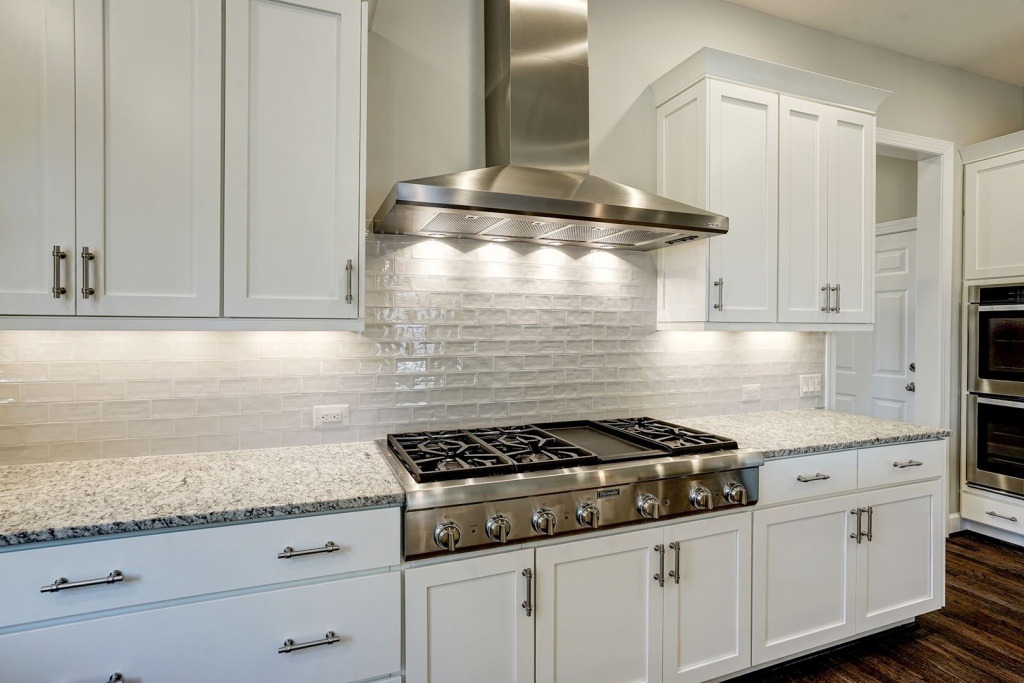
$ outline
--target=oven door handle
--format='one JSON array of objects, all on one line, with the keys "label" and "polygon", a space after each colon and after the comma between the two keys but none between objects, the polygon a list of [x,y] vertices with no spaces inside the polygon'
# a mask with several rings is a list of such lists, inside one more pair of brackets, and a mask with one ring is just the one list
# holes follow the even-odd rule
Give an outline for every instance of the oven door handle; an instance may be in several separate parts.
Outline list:
[{"label": "oven door handle", "polygon": [[977,402],[980,404],[990,405],[1015,408],[1024,410],[1024,401],[1014,401],[977,396]]},{"label": "oven door handle", "polygon": [[974,304],[977,308],[979,312],[1024,312],[1024,305],[1018,304],[1003,304],[999,305],[993,304],[984,305]]}]

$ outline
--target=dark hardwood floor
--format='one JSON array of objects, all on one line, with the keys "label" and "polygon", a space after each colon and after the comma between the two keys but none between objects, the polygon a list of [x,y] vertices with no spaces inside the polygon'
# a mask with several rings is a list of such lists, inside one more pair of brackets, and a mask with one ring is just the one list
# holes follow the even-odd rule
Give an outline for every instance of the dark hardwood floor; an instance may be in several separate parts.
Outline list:
[{"label": "dark hardwood floor", "polygon": [[918,618],[917,623],[896,629],[783,666],[751,674],[734,680],[743,683],[817,682],[826,683],[913,682],[1024,682],[1024,549],[969,532],[963,532],[950,537],[947,543],[947,596],[945,609]]}]

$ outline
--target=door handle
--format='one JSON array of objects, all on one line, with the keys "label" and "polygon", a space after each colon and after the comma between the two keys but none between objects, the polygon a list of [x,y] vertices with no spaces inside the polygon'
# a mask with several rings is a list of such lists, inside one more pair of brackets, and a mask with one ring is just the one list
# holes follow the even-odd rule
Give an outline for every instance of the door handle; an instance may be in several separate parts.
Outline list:
[{"label": "door handle", "polygon": [[713,307],[715,310],[724,311],[724,279],[720,277],[714,281],[713,285],[717,288],[717,294],[718,302]]},{"label": "door handle", "polygon": [[916,382],[912,381],[908,383],[905,386],[906,391],[911,392],[915,392],[916,390]]}]

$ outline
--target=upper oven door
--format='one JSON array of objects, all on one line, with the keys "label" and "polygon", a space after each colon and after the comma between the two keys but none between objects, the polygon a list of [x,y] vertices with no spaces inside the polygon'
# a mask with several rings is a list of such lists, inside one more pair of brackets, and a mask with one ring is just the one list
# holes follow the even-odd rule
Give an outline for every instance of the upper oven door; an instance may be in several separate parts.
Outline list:
[{"label": "upper oven door", "polygon": [[968,405],[967,482],[974,484],[1024,497],[1024,401],[1000,399],[968,395]]},{"label": "upper oven door", "polygon": [[1024,305],[1017,304],[1001,305],[974,304],[970,304],[968,351],[969,362],[968,391],[975,393],[1024,397]]}]

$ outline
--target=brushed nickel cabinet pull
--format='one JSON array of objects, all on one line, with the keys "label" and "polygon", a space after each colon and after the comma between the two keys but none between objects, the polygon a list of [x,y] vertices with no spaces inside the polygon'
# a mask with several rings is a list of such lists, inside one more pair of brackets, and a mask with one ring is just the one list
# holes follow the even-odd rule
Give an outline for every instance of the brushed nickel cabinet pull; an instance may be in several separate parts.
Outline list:
[{"label": "brushed nickel cabinet pull", "polygon": [[719,278],[714,281],[713,285],[717,288],[718,296],[718,302],[713,306],[716,310],[723,311],[724,309],[724,278]]},{"label": "brushed nickel cabinet pull", "polygon": [[831,310],[831,291],[830,283],[826,283],[826,285],[822,286],[820,290],[826,294],[826,298],[825,305],[821,307],[821,312],[827,312]]},{"label": "brushed nickel cabinet pull", "polygon": [[923,466],[923,462],[913,460],[909,460],[904,462],[893,461],[893,468],[903,469],[912,467],[916,467]]},{"label": "brushed nickel cabinet pull", "polygon": [[83,285],[81,290],[82,298],[86,299],[95,294],[95,289],[89,285],[89,262],[95,260],[95,254],[91,252],[88,247],[82,247],[81,255],[82,263],[82,281]]},{"label": "brushed nickel cabinet pull", "polygon": [[64,577],[59,578],[50,585],[44,586],[40,589],[40,593],[54,593],[65,590],[93,586],[113,584],[124,581],[124,574],[119,570],[114,570],[105,577],[94,579],[72,582]]},{"label": "brushed nickel cabinet pull", "polygon": [[835,306],[831,308],[831,312],[840,313],[841,310],[840,305],[841,290],[841,286],[842,285],[838,284],[830,289],[835,292]]},{"label": "brushed nickel cabinet pull", "polygon": [[522,575],[526,578],[526,599],[522,602],[521,606],[525,609],[527,617],[531,617],[534,609],[533,600],[533,574],[532,569],[527,568],[522,571]]},{"label": "brushed nickel cabinet pull", "polygon": [[59,299],[66,293],[67,289],[61,285],[61,261],[66,258],[66,252],[61,249],[59,245],[54,245],[52,250],[53,266],[53,280],[52,295],[54,299]]},{"label": "brushed nickel cabinet pull", "polygon": [[654,545],[654,549],[659,555],[659,572],[655,574],[653,578],[659,582],[659,587],[664,587],[665,581],[665,547],[663,544]]},{"label": "brushed nickel cabinet pull", "polygon": [[285,640],[283,646],[278,649],[278,654],[284,654],[292,652],[321,646],[334,644],[341,641],[341,637],[337,635],[334,631],[328,631],[323,639],[305,642],[306,643],[297,643],[292,639]]},{"label": "brushed nickel cabinet pull", "polygon": [[680,583],[680,566],[681,542],[673,542],[669,544],[669,548],[674,552],[674,569],[669,572],[669,575],[677,585]]},{"label": "brushed nickel cabinet pull", "polygon": [[800,475],[796,477],[798,482],[804,483],[827,480],[832,477],[829,475],[818,472],[812,476]]},{"label": "brushed nickel cabinet pull", "polygon": [[332,541],[328,541],[324,546],[315,548],[296,550],[290,546],[286,547],[282,552],[278,553],[277,559],[288,559],[296,557],[335,552],[342,548]]},{"label": "brushed nickel cabinet pull", "polygon": [[857,518],[856,523],[856,532],[850,534],[850,538],[856,540],[857,544],[861,544],[863,535],[862,530],[862,516],[863,510],[859,508],[849,510],[851,515],[856,515]]},{"label": "brushed nickel cabinet pull", "polygon": [[867,517],[867,525],[865,534],[869,543],[873,540],[873,506],[869,506],[863,509]]},{"label": "brushed nickel cabinet pull", "polygon": [[997,513],[993,511],[986,511],[986,515],[1002,519],[1008,521],[1016,523],[1018,521],[1017,517],[1013,516],[1008,516]]},{"label": "brushed nickel cabinet pull", "polygon": [[353,274],[354,266],[352,260],[348,258],[345,269],[346,270],[347,286],[346,295],[345,299],[346,303],[353,303]]}]

